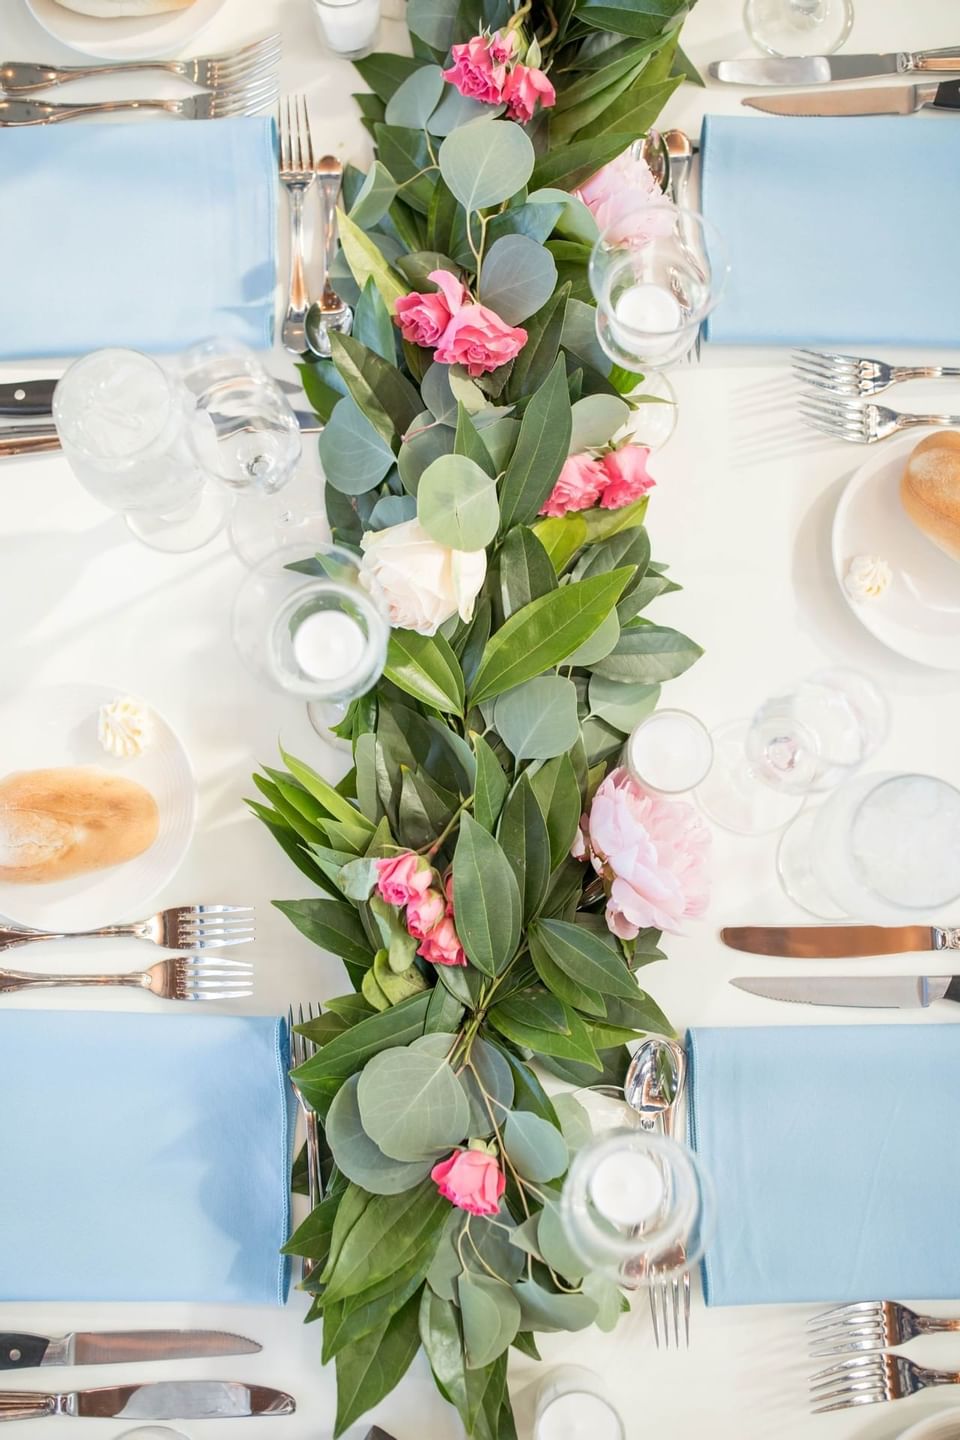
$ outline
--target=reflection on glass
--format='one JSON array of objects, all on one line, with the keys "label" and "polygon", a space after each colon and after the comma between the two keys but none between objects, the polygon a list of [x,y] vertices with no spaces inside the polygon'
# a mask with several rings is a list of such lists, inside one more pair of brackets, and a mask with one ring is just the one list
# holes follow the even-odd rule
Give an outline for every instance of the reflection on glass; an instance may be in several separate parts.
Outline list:
[{"label": "reflection on glass", "polygon": [[853,0],[746,0],[744,11],[744,24],[748,34],[756,46],[774,56],[805,56],[830,54],[840,48],[849,35],[854,17]]}]

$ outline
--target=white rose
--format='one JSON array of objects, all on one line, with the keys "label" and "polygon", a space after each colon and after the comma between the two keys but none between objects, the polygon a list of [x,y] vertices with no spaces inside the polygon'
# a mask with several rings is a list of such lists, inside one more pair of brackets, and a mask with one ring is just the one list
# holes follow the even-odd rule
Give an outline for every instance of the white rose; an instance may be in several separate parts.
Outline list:
[{"label": "white rose", "polygon": [[433,635],[444,621],[458,613],[465,622],[472,618],[476,597],[482,586],[486,572],[486,554],[484,550],[458,551],[435,542],[415,519],[382,530],[365,532],[361,541],[363,571],[377,580],[386,599],[391,626],[413,630],[425,635]]}]

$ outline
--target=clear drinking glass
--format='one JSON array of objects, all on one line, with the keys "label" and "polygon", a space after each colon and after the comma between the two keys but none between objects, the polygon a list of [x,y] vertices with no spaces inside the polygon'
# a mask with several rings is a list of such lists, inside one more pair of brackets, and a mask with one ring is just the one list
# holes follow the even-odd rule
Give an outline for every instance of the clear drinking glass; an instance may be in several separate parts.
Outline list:
[{"label": "clear drinking glass", "polygon": [[187,1436],[181,1431],[177,1431],[165,1426],[156,1426],[150,1425],[129,1431],[118,1437],[118,1440],[188,1440]]},{"label": "clear drinking glass", "polygon": [[732,722],[713,731],[714,765],[706,780],[697,789],[697,800],[708,817],[725,828],[743,834],[760,834],[781,828],[798,812],[804,796],[834,788],[874,753],[887,735],[888,711],[884,696],[869,679],[852,670],[833,668],[816,673],[790,692],[767,700],[749,721]]},{"label": "clear drinking glass", "polygon": [[883,773],[859,776],[840,787],[821,806],[805,808],[784,833],[778,851],[777,870],[786,893],[807,911],[822,919],[893,920],[923,916],[960,899],[960,791],[942,779],[928,775]]},{"label": "clear drinking glass", "polygon": [[774,56],[804,56],[829,54],[840,48],[849,36],[854,17],[853,0],[746,0],[744,11],[744,24],[750,38],[757,47]]},{"label": "clear drinking glass", "polygon": [[378,39],[381,14],[381,0],[310,0],[318,32],[322,41],[328,49],[349,59],[363,58],[375,48]]},{"label": "clear drinking glass", "polygon": [[663,402],[644,407],[642,438],[651,445],[663,444],[676,422],[676,399],[663,371],[683,357],[692,347],[704,320],[720,301],[729,269],[720,235],[706,219],[692,211],[674,207],[672,225],[664,234],[664,207],[638,207],[635,213],[602,232],[594,246],[589,265],[590,286],[597,302],[595,324],[600,346],[615,364],[644,373],[644,381],[631,394]]},{"label": "clear drinking glass", "polygon": [[534,1422],[534,1440],[624,1440],[624,1428],[622,1420],[601,1377],[581,1366],[563,1365],[551,1370],[544,1378],[538,1388]]},{"label": "clear drinking glass", "polygon": [[703,782],[710,771],[713,761],[713,741],[705,726],[697,717],[683,710],[667,708],[657,710],[640,722],[627,739],[625,747],[626,766],[635,780],[649,790],[668,796],[676,796],[690,792]]},{"label": "clear drinking glass", "polygon": [[80,358],[70,366],[56,387],[52,411],[63,451],[80,483],[99,501],[124,515],[131,532],[152,548],[170,552],[190,551],[208,543],[223,527],[232,503],[224,491],[208,484],[190,441],[196,419],[190,394],[179,377],[167,371],[151,358],[134,350],[104,349]]}]

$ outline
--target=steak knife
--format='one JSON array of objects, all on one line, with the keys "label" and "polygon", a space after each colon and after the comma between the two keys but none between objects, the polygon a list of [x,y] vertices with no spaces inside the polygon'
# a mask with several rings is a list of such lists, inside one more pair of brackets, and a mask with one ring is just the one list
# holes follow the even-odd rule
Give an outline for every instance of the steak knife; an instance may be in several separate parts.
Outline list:
[{"label": "steak knife", "polygon": [[797,116],[859,116],[889,114],[907,115],[926,107],[960,110],[960,81],[953,80],[934,84],[855,89],[826,90],[746,97],[740,102],[744,105],[767,113]]},{"label": "steak knife", "polygon": [[944,999],[960,1001],[960,977],[836,977],[786,977],[776,978],[738,977],[729,982],[739,989],[774,1000],[832,1006],[870,1008],[927,1008],[933,1001]]},{"label": "steak knife", "polygon": [[208,1330],[135,1330],[111,1332],[76,1332],[57,1337],[47,1337],[24,1333],[0,1332],[0,1370],[21,1370],[39,1366],[105,1364],[212,1357],[258,1353],[263,1348],[256,1342],[233,1333]]},{"label": "steak knife", "polygon": [[54,390],[58,381],[54,378],[0,384],[0,418],[15,418],[51,414]]},{"label": "steak knife", "polygon": [[755,58],[714,62],[708,66],[709,75],[722,82],[745,85],[784,85],[803,86],[888,75],[899,75],[934,72],[960,71],[960,49],[949,47],[945,49],[911,52],[893,52],[886,54],[836,54],[825,56]]},{"label": "steak knife", "polygon": [[68,1392],[0,1391],[0,1422],[60,1415],[89,1418],[120,1418],[137,1421],[210,1419],[257,1416],[288,1415],[295,1412],[295,1401],[289,1394],[262,1386],[252,1386],[230,1381],[171,1381],[132,1386],[109,1387]]},{"label": "steak knife", "polygon": [[917,925],[887,927],[883,926],[848,924],[836,925],[769,927],[750,926],[723,928],[720,933],[721,941],[730,948],[750,953],[800,959],[869,957],[901,953],[917,953],[960,948],[960,931]]}]

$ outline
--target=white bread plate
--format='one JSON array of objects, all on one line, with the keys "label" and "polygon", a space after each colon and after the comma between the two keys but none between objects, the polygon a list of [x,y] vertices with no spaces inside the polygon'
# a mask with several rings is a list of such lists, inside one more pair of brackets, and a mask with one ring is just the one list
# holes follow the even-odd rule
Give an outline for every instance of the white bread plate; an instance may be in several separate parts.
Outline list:
[{"label": "white bread plate", "polygon": [[225,0],[194,0],[186,7],[157,13],[136,15],[92,16],[65,7],[56,0],[26,0],[27,7],[37,22],[54,38],[71,49],[95,58],[118,61],[163,58],[176,55],[208,25],[224,5]]},{"label": "white bread plate", "polygon": [[931,1416],[902,1432],[898,1440],[960,1440],[960,1409],[952,1408],[950,1410]]}]

